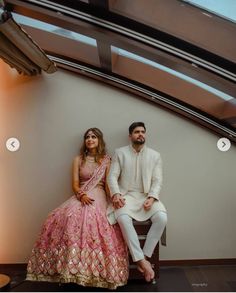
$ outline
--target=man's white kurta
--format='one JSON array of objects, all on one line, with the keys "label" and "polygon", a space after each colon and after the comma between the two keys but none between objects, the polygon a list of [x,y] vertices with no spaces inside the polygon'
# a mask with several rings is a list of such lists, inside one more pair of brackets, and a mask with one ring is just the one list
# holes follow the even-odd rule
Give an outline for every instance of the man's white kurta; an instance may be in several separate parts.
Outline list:
[{"label": "man's white kurta", "polygon": [[[119,209],[115,210],[115,218],[122,214],[126,214],[138,221],[144,221],[150,218],[155,213],[158,211],[166,211],[165,207],[159,199],[159,196],[162,184],[162,166],[161,157],[159,153],[145,146],[144,146],[140,152],[136,152],[134,148],[130,145],[117,149],[113,158],[108,178],[108,185],[112,196],[113,194],[119,193],[125,198],[125,206]],[[154,197],[156,200],[149,211],[144,210],[143,205],[148,196]],[[110,211],[107,213],[111,213],[111,209]]]}]

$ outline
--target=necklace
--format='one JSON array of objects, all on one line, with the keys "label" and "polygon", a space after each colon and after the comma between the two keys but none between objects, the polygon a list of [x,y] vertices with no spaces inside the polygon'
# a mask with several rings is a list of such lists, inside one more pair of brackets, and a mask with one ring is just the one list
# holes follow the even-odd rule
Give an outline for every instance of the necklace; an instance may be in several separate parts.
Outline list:
[{"label": "necklace", "polygon": [[86,155],[86,160],[87,162],[91,162],[92,163],[93,162],[94,164],[95,160],[95,157],[87,156]]}]

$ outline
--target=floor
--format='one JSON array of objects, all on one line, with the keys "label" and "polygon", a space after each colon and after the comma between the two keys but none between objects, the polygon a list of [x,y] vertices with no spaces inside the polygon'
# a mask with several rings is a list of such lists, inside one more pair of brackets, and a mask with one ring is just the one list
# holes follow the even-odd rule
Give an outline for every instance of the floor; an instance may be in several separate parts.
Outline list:
[{"label": "floor", "polygon": [[[211,265],[209,266],[186,266],[164,267],[160,267],[160,277],[155,284],[148,284],[142,280],[129,280],[127,285],[116,290],[119,292],[196,292],[210,292],[214,291],[223,292],[236,292],[236,265],[221,265],[219,266]],[[82,287],[75,284],[64,284],[41,282],[37,282],[25,281],[26,268],[25,264],[0,265],[0,274],[7,274],[11,279],[11,283],[6,287],[1,289],[0,291],[9,292],[63,292],[67,291],[72,292],[100,292],[111,291],[97,288]]]}]

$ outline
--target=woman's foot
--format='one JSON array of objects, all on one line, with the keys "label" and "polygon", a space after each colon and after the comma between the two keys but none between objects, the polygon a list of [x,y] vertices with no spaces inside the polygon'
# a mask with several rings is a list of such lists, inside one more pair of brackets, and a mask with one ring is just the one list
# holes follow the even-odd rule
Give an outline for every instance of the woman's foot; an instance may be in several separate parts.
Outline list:
[{"label": "woman's foot", "polygon": [[137,262],[137,267],[140,272],[143,273],[144,277],[147,282],[149,282],[153,280],[155,276],[154,270],[153,270],[150,262],[145,259],[143,259]]}]

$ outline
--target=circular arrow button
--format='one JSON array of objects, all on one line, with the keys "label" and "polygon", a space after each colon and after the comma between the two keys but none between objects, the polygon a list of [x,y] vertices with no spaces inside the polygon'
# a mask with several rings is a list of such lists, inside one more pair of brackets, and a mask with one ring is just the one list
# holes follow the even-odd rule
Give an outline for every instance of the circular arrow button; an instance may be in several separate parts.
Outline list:
[{"label": "circular arrow button", "polygon": [[18,139],[13,137],[9,138],[6,142],[6,147],[9,151],[14,152],[18,150],[20,146],[20,143]]},{"label": "circular arrow button", "polygon": [[220,138],[217,143],[217,146],[220,151],[224,152],[229,150],[231,146],[231,143],[229,139],[225,138]]}]

